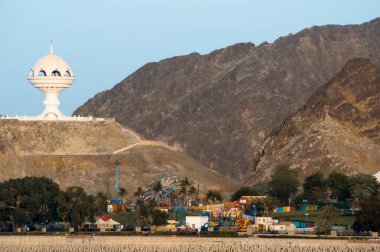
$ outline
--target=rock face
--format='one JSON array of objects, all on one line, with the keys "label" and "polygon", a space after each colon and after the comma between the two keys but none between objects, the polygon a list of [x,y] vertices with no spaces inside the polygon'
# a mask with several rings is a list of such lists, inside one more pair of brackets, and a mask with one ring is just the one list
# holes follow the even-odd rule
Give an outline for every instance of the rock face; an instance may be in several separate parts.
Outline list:
[{"label": "rock face", "polygon": [[163,173],[175,174],[179,180],[186,176],[197,184],[199,184],[200,190],[212,189],[221,190],[225,193],[233,192],[237,186],[233,180],[228,180],[216,171],[204,167],[184,153],[176,150],[162,143],[141,139],[139,135],[113,121],[66,122],[52,121],[34,121],[0,120],[0,181],[27,176],[43,176],[50,177],[64,189],[70,186],[82,186],[90,193],[104,192],[112,197],[115,193],[115,175],[114,168],[105,164],[117,156],[130,163],[125,167],[120,168],[119,185],[127,189],[128,197],[133,196],[133,192],[139,187],[143,187]]},{"label": "rock face", "polygon": [[214,169],[234,178],[242,178],[246,171],[252,151],[256,149],[272,130],[280,125],[286,117],[300,109],[311,95],[324,83],[336,75],[348,60],[357,57],[367,57],[380,66],[380,19],[375,19],[367,24],[342,26],[332,25],[308,28],[294,35],[279,38],[273,43],[264,43],[256,47],[253,43],[238,44],[204,55],[195,53],[185,56],[176,57],[145,65],[111,89],[98,94],[76,110],[73,114],[85,116],[90,115],[105,117],[113,117],[120,123],[133,129],[145,137],[179,145],[191,156],[206,166]]},{"label": "rock face", "polygon": [[264,142],[252,159],[251,164],[247,172],[245,183],[250,184],[256,184],[268,180],[271,173],[276,166],[287,163],[291,168],[296,169],[300,177],[303,178],[315,172],[321,172],[325,174],[335,171],[351,174],[358,172],[373,174],[380,170],[380,70],[367,59],[355,59],[349,61],[340,73],[312,95],[305,106],[295,114],[287,118],[281,126],[274,130]]}]

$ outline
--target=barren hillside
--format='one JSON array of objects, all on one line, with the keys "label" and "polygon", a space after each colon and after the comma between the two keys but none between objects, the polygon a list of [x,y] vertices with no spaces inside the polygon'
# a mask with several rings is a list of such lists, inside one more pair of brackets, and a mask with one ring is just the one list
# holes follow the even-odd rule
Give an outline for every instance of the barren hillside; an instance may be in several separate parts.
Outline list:
[{"label": "barren hillside", "polygon": [[144,186],[163,173],[170,173],[176,175],[180,179],[187,176],[199,185],[201,190],[212,189],[219,190],[220,187],[223,192],[232,192],[237,186],[233,180],[229,180],[215,171],[204,167],[184,153],[178,151],[163,143],[141,139],[138,135],[115,122],[109,121],[71,122],[37,121],[0,120],[0,177],[2,181],[12,178],[28,176],[46,176],[51,178],[55,181],[64,189],[69,186],[82,186],[90,193],[101,191],[114,196],[115,177],[114,168],[105,164],[106,161],[112,160],[117,156],[129,162],[127,166],[120,168],[120,185],[126,188],[130,197],[139,186]]}]

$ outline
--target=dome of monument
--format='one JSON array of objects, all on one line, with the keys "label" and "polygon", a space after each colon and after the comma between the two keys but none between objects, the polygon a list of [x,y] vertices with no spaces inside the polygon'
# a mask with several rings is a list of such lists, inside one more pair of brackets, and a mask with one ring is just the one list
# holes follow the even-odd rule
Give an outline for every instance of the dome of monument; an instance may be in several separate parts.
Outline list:
[{"label": "dome of monument", "polygon": [[33,86],[38,89],[44,93],[46,98],[44,102],[45,109],[41,115],[42,118],[51,119],[64,118],[65,116],[60,112],[58,107],[60,103],[58,97],[59,93],[68,88],[72,85],[76,78],[73,74],[71,69],[67,62],[62,58],[54,54],[53,48],[51,44],[50,50],[50,54],[43,57],[39,60],[37,62],[31,70],[29,75],[28,80]]},{"label": "dome of monument", "polygon": [[29,77],[45,77],[43,76],[50,77],[74,77],[73,73],[70,67],[66,61],[62,58],[59,56],[54,54],[53,48],[51,44],[50,50],[50,54],[47,55],[38,60],[34,66],[31,70]]}]

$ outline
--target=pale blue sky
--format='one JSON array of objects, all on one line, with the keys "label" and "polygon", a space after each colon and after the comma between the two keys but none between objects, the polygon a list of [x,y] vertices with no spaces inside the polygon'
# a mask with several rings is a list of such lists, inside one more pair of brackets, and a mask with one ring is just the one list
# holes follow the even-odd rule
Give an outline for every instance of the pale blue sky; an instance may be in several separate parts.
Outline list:
[{"label": "pale blue sky", "polygon": [[112,87],[144,64],[174,56],[198,52],[204,54],[220,48],[240,42],[252,42],[258,44],[264,41],[272,42],[280,36],[298,32],[304,28],[315,25],[336,24],[357,24],[369,21],[380,16],[380,0],[374,0],[307,0],[292,1],[248,0],[123,0],[0,0],[0,114],[17,115],[36,115],[43,111],[43,94],[31,86],[26,79],[30,69],[39,58],[48,54],[50,40],[54,41],[55,53],[66,59],[75,72],[77,79],[73,86],[61,94],[61,110],[68,115],[76,108],[97,93]]}]

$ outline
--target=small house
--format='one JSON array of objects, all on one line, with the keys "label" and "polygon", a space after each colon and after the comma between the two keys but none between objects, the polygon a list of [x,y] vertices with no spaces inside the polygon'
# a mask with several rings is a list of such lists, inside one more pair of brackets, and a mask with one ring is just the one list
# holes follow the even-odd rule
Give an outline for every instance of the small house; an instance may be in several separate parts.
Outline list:
[{"label": "small house", "polygon": [[270,226],[269,229],[271,231],[284,232],[295,231],[296,229],[296,225],[293,223],[288,221],[284,221]]},{"label": "small house", "polygon": [[273,217],[256,217],[254,221],[254,223],[253,228],[258,231],[269,231],[271,226],[277,224],[278,222],[278,220],[274,219],[271,218]]},{"label": "small house", "polygon": [[186,225],[193,229],[193,230],[196,229],[200,230],[202,226],[209,222],[209,217],[207,216],[186,216]]}]

